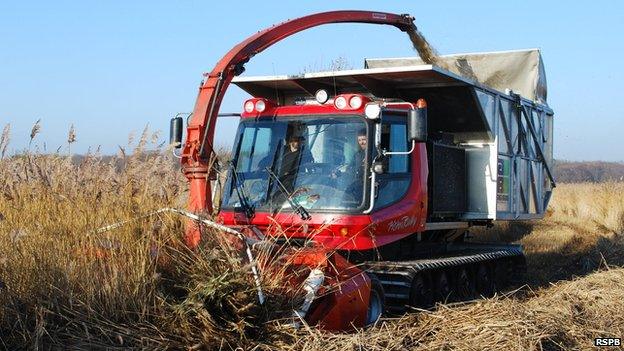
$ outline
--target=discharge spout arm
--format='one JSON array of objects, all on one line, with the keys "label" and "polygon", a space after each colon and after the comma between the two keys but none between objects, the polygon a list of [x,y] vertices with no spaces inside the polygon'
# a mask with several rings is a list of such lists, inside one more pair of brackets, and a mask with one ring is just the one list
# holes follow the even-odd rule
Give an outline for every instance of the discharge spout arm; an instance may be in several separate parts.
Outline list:
[{"label": "discharge spout arm", "polygon": [[[232,48],[216,65],[211,72],[205,75],[205,79],[200,88],[192,116],[187,127],[187,136],[181,156],[182,170],[189,182],[190,193],[188,203],[188,210],[197,213],[207,213],[212,212],[212,203],[210,183],[213,173],[210,169],[211,159],[214,153],[213,146],[213,141],[217,116],[223,97],[233,78],[244,71],[244,65],[255,55],[283,39],[301,31],[321,25],[335,23],[364,23],[390,25],[406,32],[415,30],[412,16],[378,12],[362,11],[333,11],[310,15],[284,22],[258,32]],[[186,241],[189,246],[196,247],[200,239],[199,228],[190,222],[186,232]]]}]

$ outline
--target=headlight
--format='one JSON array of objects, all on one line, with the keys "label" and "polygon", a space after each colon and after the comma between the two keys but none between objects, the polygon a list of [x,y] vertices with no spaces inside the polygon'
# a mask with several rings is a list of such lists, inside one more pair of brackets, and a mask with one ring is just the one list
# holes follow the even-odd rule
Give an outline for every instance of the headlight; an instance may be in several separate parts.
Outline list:
[{"label": "headlight", "polygon": [[379,104],[375,103],[370,103],[365,106],[365,114],[368,119],[378,119],[380,115],[381,110],[381,106]]}]

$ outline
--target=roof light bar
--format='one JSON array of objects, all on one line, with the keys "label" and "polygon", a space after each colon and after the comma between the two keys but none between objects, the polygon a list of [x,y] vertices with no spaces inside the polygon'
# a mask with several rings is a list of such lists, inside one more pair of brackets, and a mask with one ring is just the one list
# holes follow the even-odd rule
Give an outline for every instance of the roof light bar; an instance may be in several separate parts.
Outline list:
[{"label": "roof light bar", "polygon": [[258,112],[263,112],[266,108],[266,102],[265,104],[264,100],[257,100],[255,104],[255,110]]},{"label": "roof light bar", "polygon": [[249,100],[245,102],[244,107],[244,111],[248,113],[250,113],[254,111],[255,106],[253,101],[251,100]]},{"label": "roof light bar", "polygon": [[364,104],[371,101],[368,97],[358,94],[343,94],[335,97],[334,102],[335,108],[341,110],[357,110],[361,109]]},{"label": "roof light bar", "polygon": [[347,101],[346,97],[342,96],[335,97],[334,104],[336,108],[341,110],[346,108],[347,106]]},{"label": "roof light bar", "polygon": [[275,107],[275,105],[270,101],[266,99],[260,98],[253,98],[248,100],[244,104],[244,112],[248,114],[261,113],[266,111]]},{"label": "roof light bar", "polygon": [[359,109],[362,105],[363,101],[361,96],[356,95],[352,97],[351,97],[349,101],[349,106],[353,109]]}]

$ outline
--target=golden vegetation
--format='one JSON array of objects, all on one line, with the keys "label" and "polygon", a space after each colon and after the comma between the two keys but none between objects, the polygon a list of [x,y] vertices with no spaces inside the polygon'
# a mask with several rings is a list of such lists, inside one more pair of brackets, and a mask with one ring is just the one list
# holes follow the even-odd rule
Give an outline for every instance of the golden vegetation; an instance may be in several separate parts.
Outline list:
[{"label": "golden vegetation", "polygon": [[[92,154],[74,163],[68,156],[27,153],[0,159],[0,349],[104,349],[108,348],[183,349],[229,349],[233,348],[331,350],[356,349],[378,350],[449,349],[588,349],[593,337],[624,336],[624,269],[613,266],[623,265],[624,183],[563,184],[557,188],[547,219],[533,224],[502,225],[477,235],[482,238],[522,242],[527,250],[529,286],[510,294],[467,304],[439,306],[435,311],[415,313],[398,319],[383,320],[371,329],[352,334],[329,334],[311,328],[295,331],[275,321],[289,315],[293,305],[280,295],[279,282],[266,276],[263,282],[269,298],[267,307],[259,307],[247,264],[239,258],[238,251],[219,233],[211,233],[200,251],[190,253],[181,243],[182,219],[164,214],[133,221],[137,217],[163,207],[182,207],[185,196],[185,182],[169,153],[146,153],[152,137],[145,131],[132,152],[123,151],[110,160]],[[128,221],[125,226],[95,235],[96,228],[119,221]],[[9,129],[0,143],[0,151],[5,150]]]},{"label": "golden vegetation", "polygon": [[509,224],[502,223],[489,230],[476,232],[476,240],[518,242],[523,245],[527,259],[528,272],[526,278],[528,283],[534,286],[545,286],[555,281],[588,274],[605,265],[624,266],[624,182],[606,182],[604,183],[593,183],[559,184],[556,188],[545,219],[540,221]]},{"label": "golden vegetation", "polygon": [[[257,306],[255,292],[248,278],[248,270],[233,247],[219,235],[208,236],[205,248],[197,252],[189,252],[181,242],[182,221],[166,214],[139,220],[133,218],[163,207],[182,207],[186,183],[169,153],[145,153],[151,137],[146,130],[131,154],[121,151],[120,155],[107,161],[96,155],[89,155],[76,164],[67,156],[26,153],[0,160],[0,348],[13,349],[104,348],[109,347],[180,348],[196,345],[208,347],[244,344],[249,335],[279,336],[279,332],[266,333],[264,323],[270,316]],[[94,233],[97,228],[120,221],[129,221],[123,227],[100,234]],[[279,311],[273,311],[272,316],[279,316]]]}]

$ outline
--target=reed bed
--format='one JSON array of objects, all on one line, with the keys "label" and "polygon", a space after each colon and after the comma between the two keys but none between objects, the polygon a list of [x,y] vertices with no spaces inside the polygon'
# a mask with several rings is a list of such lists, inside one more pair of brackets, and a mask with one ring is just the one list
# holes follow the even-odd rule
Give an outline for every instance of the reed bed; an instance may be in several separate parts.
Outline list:
[{"label": "reed bed", "polygon": [[[156,349],[236,347],[257,340],[271,339],[281,334],[279,323],[266,323],[292,312],[270,305],[283,301],[277,293],[263,309],[258,307],[255,289],[250,280],[249,268],[234,244],[220,233],[206,232],[206,239],[200,251],[189,251],[182,242],[183,219],[166,214],[136,219],[145,214],[164,207],[183,207],[186,191],[185,182],[169,150],[153,150],[152,135],[146,130],[136,143],[120,151],[116,157],[107,158],[91,153],[78,162],[68,155],[27,152],[0,159],[0,349],[106,349],[111,347]],[[126,222],[124,226],[97,234],[96,229],[115,222]],[[265,282],[266,293],[270,296],[274,284]],[[39,132],[33,128],[32,138]]]},{"label": "reed bed", "polygon": [[[5,128],[0,143],[0,349],[150,349],[363,350],[380,350],[585,349],[590,348],[593,337],[624,336],[624,277],[622,243],[624,186],[620,183],[562,185],[557,188],[547,219],[534,224],[500,226],[481,234],[481,238],[523,242],[526,248],[529,268],[528,285],[515,292],[465,304],[439,305],[432,311],[419,311],[400,318],[382,320],[374,327],[347,334],[334,334],[307,327],[296,330],[288,326],[293,306],[297,305],[298,289],[283,293],[288,277],[283,271],[263,275],[262,286],[268,297],[265,306],[259,306],[248,263],[240,257],[240,248],[222,233],[206,232],[200,250],[190,252],[182,243],[183,219],[167,213],[136,219],[162,207],[183,207],[187,193],[186,184],[170,151],[158,148],[148,130],[113,158],[91,153],[78,161],[67,154],[41,154],[31,150],[10,156],[6,153],[10,128]],[[96,229],[123,220],[126,225],[98,234]],[[77,134],[72,129],[68,138],[68,151]],[[41,127],[30,133],[32,143]]]}]

